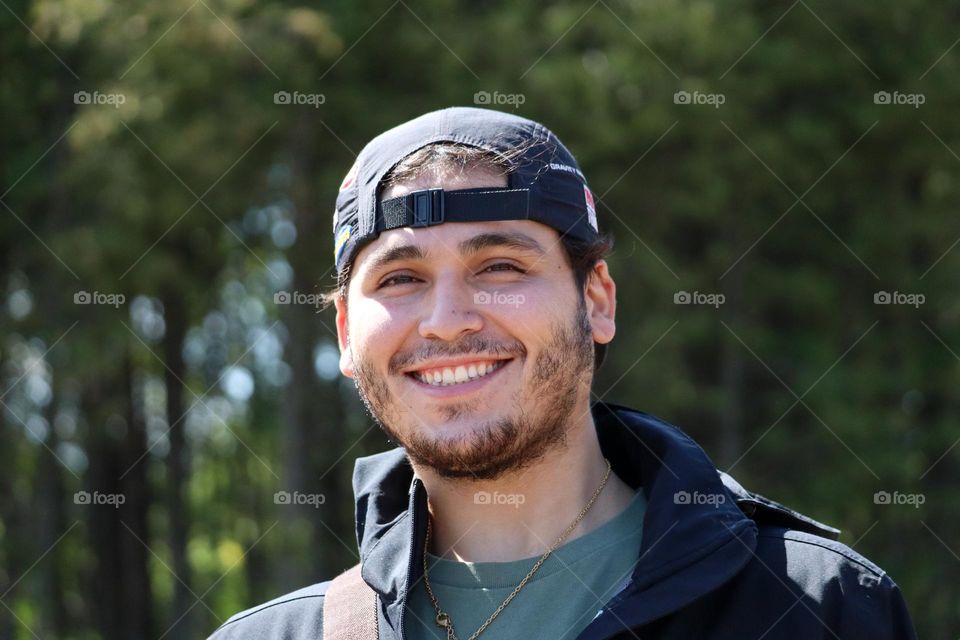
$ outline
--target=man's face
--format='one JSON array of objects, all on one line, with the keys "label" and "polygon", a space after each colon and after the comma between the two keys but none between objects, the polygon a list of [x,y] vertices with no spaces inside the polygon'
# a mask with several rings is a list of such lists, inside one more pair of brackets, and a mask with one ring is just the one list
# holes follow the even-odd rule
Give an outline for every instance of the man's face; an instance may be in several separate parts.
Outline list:
[{"label": "man's face", "polygon": [[[557,231],[531,220],[468,223],[447,223],[425,228],[403,228],[387,231],[362,249],[354,261],[347,301],[337,302],[337,322],[341,348],[341,371],[353,379],[367,408],[391,438],[405,448],[412,461],[447,477],[491,479],[526,466],[554,447],[563,446],[568,429],[582,420],[589,404],[594,335],[588,308],[576,286]],[[506,185],[502,176],[473,172],[446,178],[428,175],[408,185],[396,186],[381,195],[385,199],[425,188],[457,189]]]}]

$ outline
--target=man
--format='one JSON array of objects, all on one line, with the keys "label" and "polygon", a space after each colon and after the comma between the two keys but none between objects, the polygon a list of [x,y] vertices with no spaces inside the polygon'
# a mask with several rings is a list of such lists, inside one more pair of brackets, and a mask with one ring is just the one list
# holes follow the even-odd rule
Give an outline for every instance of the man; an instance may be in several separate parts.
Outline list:
[{"label": "man", "polygon": [[609,638],[833,638],[907,639],[916,637],[898,586],[880,568],[836,540],[840,532],[749,491],[715,467],[701,449],[677,428],[639,410],[591,400],[592,377],[615,333],[616,288],[604,258],[611,240],[599,232],[592,195],[574,157],[548,129],[525,118],[483,109],[453,108],[427,114],[382,134],[364,148],[340,189],[334,221],[338,289],[330,295],[335,307],[343,374],[352,378],[371,415],[401,448],[357,460],[354,475],[359,568],[232,617],[212,638],[372,638],[418,640],[426,638],[534,638],[599,640]]}]

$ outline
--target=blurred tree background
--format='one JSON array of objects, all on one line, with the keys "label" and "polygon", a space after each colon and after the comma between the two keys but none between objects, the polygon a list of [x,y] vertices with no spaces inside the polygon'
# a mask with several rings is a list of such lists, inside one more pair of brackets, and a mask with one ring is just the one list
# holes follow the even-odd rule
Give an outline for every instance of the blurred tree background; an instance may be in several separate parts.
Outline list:
[{"label": "blurred tree background", "polygon": [[[130,1],[4,0],[0,15],[0,381],[0,638],[202,638],[233,612],[330,576],[356,562],[350,480],[354,458],[389,447],[338,368],[333,311],[318,312],[315,294],[333,282],[331,220],[337,188],[362,146],[381,130],[443,106],[484,104],[540,120],[555,131],[579,159],[598,198],[599,219],[618,239],[610,264],[619,289],[619,332],[595,384],[596,396],[657,414],[683,428],[744,485],[843,529],[843,540],[887,569],[904,591],[922,638],[960,634],[960,504],[952,497],[959,475],[960,342],[958,181],[960,161],[959,7],[947,2],[608,0],[537,3],[437,0],[302,5],[283,1],[217,0]],[[276,492],[323,493],[323,505],[286,505]],[[922,497],[922,504],[885,503],[876,492]]]}]

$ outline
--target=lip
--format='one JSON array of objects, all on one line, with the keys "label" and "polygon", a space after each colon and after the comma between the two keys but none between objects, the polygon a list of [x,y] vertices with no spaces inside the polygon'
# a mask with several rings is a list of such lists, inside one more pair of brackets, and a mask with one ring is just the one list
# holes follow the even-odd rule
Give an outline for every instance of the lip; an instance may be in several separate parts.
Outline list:
[{"label": "lip", "polygon": [[460,396],[478,391],[512,365],[515,359],[512,358],[508,359],[500,359],[506,363],[493,372],[464,383],[446,386],[435,386],[421,381],[412,373],[406,373],[402,375],[411,381],[422,392],[432,397],[439,398],[444,398]]}]

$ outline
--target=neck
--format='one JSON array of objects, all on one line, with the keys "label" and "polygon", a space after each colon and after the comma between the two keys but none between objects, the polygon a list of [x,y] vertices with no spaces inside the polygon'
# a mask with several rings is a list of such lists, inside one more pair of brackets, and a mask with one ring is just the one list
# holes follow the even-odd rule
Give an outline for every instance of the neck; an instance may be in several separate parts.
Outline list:
[{"label": "neck", "polygon": [[[600,449],[591,415],[587,411],[585,420],[571,429],[565,445],[551,451],[530,466],[489,481],[444,478],[429,469],[414,467],[426,488],[432,525],[431,553],[448,559],[472,562],[504,562],[542,555],[574,521],[603,481],[607,466]],[[598,527],[620,513],[634,497],[634,491],[611,471],[605,486],[586,515],[563,542],[568,542]]]}]

